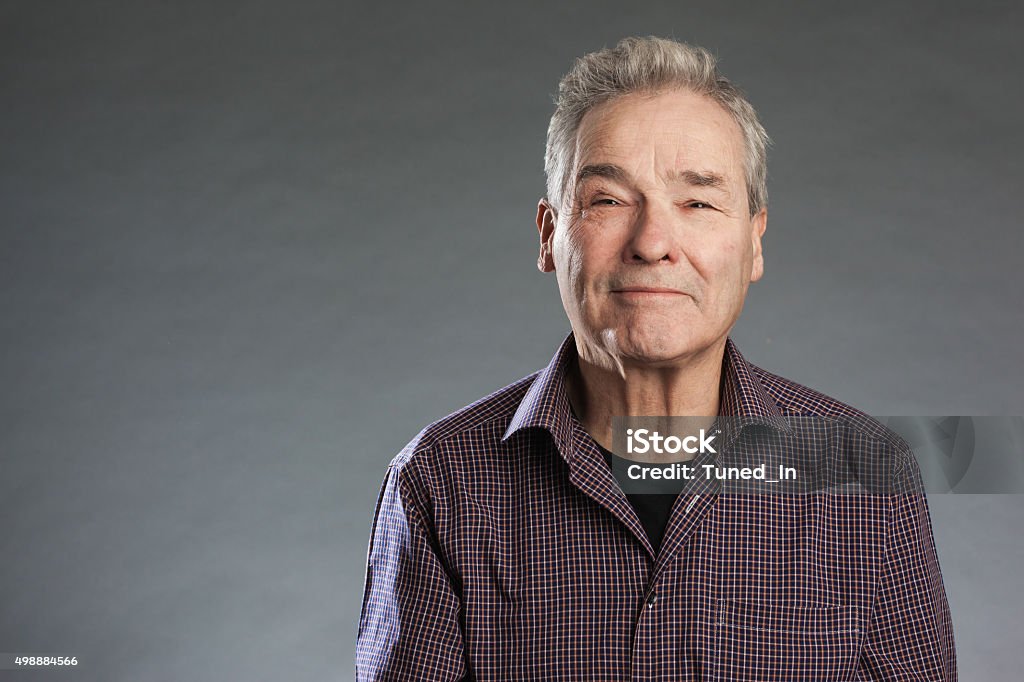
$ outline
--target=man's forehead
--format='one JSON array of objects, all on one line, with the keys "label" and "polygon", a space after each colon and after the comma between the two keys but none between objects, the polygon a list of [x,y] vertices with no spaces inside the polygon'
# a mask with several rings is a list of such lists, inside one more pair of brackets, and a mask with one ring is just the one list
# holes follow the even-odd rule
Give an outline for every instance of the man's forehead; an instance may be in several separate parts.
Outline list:
[{"label": "man's forehead", "polygon": [[595,107],[585,115],[577,132],[573,180],[578,182],[590,177],[605,177],[622,180],[642,170],[655,170],[667,181],[681,181],[687,184],[724,189],[743,179],[742,163],[744,150],[741,131],[729,114],[710,98],[686,92],[658,95],[628,95]]}]

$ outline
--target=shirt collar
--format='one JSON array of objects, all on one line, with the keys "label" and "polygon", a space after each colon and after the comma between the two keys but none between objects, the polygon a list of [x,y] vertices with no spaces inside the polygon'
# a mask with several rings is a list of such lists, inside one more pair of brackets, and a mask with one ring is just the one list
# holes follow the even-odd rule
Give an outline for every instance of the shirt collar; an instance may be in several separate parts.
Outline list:
[{"label": "shirt collar", "polygon": [[780,410],[777,403],[767,391],[753,369],[737,348],[731,337],[727,337],[723,363],[723,382],[721,394],[719,414],[737,417],[740,428],[753,424],[760,424],[787,433],[792,432],[792,427]]},{"label": "shirt collar", "polygon": [[[570,447],[575,419],[571,412],[565,386],[565,375],[577,355],[574,334],[570,332],[546,367],[540,371],[519,405],[502,438],[503,442],[519,431],[528,428],[541,428],[550,432],[563,456],[573,451]],[[789,434],[792,428],[729,336],[727,337],[723,361],[723,378],[720,399],[720,415],[734,416],[739,429],[752,424],[760,424]]]},{"label": "shirt collar", "polygon": [[568,369],[577,356],[574,335],[570,332],[558,349],[547,366],[538,373],[530,388],[524,396],[502,438],[503,442],[519,431],[530,428],[541,428],[550,432],[563,456],[572,450],[568,447],[572,433],[572,422],[576,420],[571,411],[565,386],[565,377]]}]

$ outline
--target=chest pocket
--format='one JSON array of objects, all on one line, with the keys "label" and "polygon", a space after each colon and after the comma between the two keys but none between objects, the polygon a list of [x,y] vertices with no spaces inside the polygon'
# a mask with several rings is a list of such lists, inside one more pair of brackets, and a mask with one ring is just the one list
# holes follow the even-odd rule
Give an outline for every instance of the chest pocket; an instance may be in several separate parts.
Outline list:
[{"label": "chest pocket", "polygon": [[724,682],[763,681],[771,679],[792,681],[809,680],[816,682],[850,679],[856,666],[868,614],[865,608],[854,606],[817,607],[718,600],[715,629],[715,679]]}]

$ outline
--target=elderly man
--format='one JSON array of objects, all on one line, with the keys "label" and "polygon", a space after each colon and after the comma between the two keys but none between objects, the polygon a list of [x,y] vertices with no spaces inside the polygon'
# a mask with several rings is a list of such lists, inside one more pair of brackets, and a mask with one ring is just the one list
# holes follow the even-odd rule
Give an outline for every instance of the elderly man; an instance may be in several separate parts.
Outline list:
[{"label": "elderly man", "polygon": [[[748,363],[728,336],[742,309],[748,285],[764,272],[761,242],[766,226],[766,135],[751,106],[702,49],[659,38],[633,38],[579,59],[562,81],[546,144],[547,193],[537,209],[541,271],[554,272],[572,331],[546,367],[425,428],[389,465],[373,522],[357,648],[357,677],[362,680],[954,680],[957,674],[951,621],[916,463],[904,442],[855,409]],[[896,482],[886,489],[855,494],[729,495],[720,486],[629,492],[615,445],[614,418],[681,416],[734,420],[721,433],[720,448],[795,449],[812,469],[837,454],[854,455]]]}]

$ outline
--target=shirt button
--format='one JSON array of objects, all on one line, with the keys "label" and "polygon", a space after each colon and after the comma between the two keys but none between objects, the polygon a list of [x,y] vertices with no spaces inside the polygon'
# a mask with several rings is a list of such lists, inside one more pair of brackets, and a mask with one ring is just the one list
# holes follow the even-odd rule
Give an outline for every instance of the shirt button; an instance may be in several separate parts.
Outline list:
[{"label": "shirt button", "polygon": [[647,602],[647,608],[650,609],[654,606],[658,598],[657,594],[652,592],[648,598],[646,604]]}]

